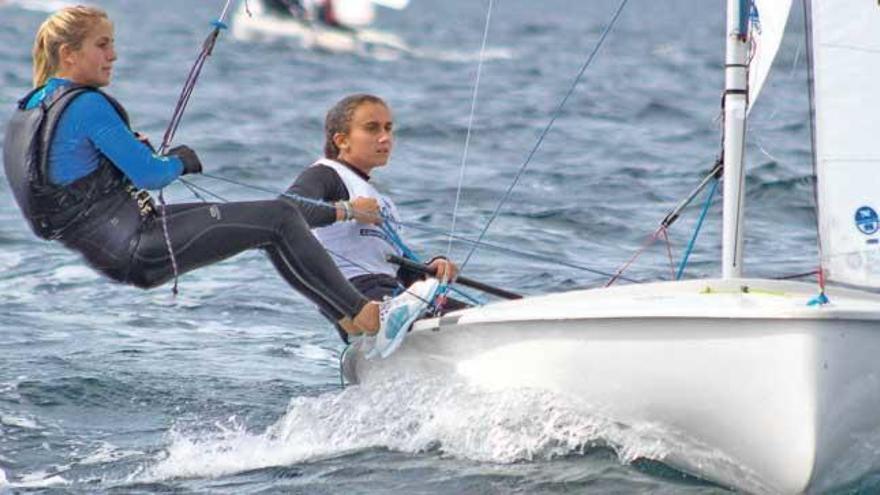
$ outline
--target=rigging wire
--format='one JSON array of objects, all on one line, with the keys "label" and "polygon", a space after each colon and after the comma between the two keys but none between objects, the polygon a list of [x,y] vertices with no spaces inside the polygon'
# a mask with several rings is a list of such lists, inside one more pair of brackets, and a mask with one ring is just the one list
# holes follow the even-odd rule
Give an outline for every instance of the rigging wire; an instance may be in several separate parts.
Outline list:
[{"label": "rigging wire", "polygon": [[[813,169],[813,176],[818,179],[818,161],[816,141],[815,77],[814,70],[812,13],[811,2],[807,0],[802,0],[804,12],[805,50],[806,54],[808,95],[809,99],[810,133],[811,154]],[[829,301],[825,293],[825,271],[823,265],[824,254],[821,235],[820,222],[818,213],[819,205],[818,190],[819,186],[818,180],[814,180],[813,193],[815,208],[817,238],[817,247],[819,258],[817,273],[817,281],[821,293],[810,303],[823,304]]]},{"label": "rigging wire", "polygon": [[666,235],[666,226],[661,224],[653,233],[648,236],[641,246],[611,277],[606,283],[604,287],[609,287],[615,283],[618,279],[627,280],[622,275],[647,249],[649,247],[662,235]]},{"label": "rigging wire", "polygon": [[[477,239],[478,243],[482,240],[522,176],[524,172],[557,119],[561,115],[561,111],[576,88],[586,70],[591,64],[600,49],[603,45],[609,33],[619,18],[622,11],[627,4],[629,0],[622,0],[616,10],[587,59],[582,66],[566,94],[560,102],[552,115],[550,120],[544,128],[537,141],[529,153],[526,159],[517,172],[513,181],[499,202]],[[475,244],[470,251],[461,265],[460,271],[463,271],[480,244]]]},{"label": "rigging wire", "polygon": [[[212,53],[215,44],[221,30],[228,28],[224,21],[228,13],[232,0],[226,0],[225,4],[218,19],[212,22],[214,28],[202,44],[202,48],[187,77],[158,151],[161,156],[165,154],[179,126],[188,103],[205,62]],[[167,220],[167,207],[164,197],[164,188],[158,194],[160,206],[159,210],[163,235],[171,262],[174,281],[171,292],[176,296],[178,294],[179,268],[170,237]],[[198,195],[192,188],[194,194]]]},{"label": "rigging wire", "polygon": [[[456,234],[452,236],[455,241],[492,250],[574,269],[604,277],[612,277],[611,273],[575,263],[564,261],[550,255],[544,255],[476,240]],[[284,197],[301,203],[328,208],[336,208],[334,204],[323,201],[244,182],[226,177],[202,172],[201,176],[245,188]],[[447,231],[413,222],[400,221],[398,225],[442,237],[450,235]],[[641,283],[640,280],[621,276],[620,279],[633,283]]]},{"label": "rigging wire", "polygon": [[165,153],[173,140],[189,102],[202,69],[207,59],[211,54],[221,31],[227,29],[225,21],[232,0],[226,0],[224,7],[218,19],[210,23],[214,27],[202,44],[202,49],[196,59],[185,81],[168,126],[164,134],[162,142],[158,151],[160,155]]},{"label": "rigging wire", "polygon": [[447,259],[450,255],[456,227],[456,222],[460,201],[472,132],[473,124],[478,97],[485,51],[487,42],[493,9],[494,0],[489,0],[477,68],[468,122],[467,129],[460,168],[459,177],[453,210],[448,243],[446,253]]},{"label": "rigging wire", "polygon": [[[644,283],[645,281],[623,276],[624,268],[613,273],[595,269],[587,266],[559,259],[553,256],[508,247],[455,234],[452,240],[465,244],[559,266],[570,268],[604,277],[615,277],[611,284],[618,279],[632,283]],[[203,172],[201,176],[245,188],[284,197],[298,202],[328,208],[335,208],[334,204],[323,201],[240,181],[226,177]],[[671,212],[665,218],[658,229],[650,237],[650,242],[654,241],[678,219],[681,211],[693,201],[697,195],[719,175],[722,166],[721,162],[716,162],[715,166],[697,188]],[[447,231],[416,222],[399,221],[399,225],[406,228],[420,231],[440,237],[445,237],[449,235]],[[200,190],[215,197],[224,202],[229,201],[207,188],[194,183],[185,179],[179,179]],[[778,279],[801,278],[817,274],[816,270],[808,272],[774,277]],[[637,258],[643,249],[633,257]],[[626,264],[627,268],[634,259]]]}]

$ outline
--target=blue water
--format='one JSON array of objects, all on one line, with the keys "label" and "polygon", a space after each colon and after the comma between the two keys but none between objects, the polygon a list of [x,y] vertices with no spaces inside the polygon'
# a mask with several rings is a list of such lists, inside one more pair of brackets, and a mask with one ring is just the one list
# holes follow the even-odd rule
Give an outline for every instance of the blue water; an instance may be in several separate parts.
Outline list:
[{"label": "blue water", "polygon": [[[654,432],[621,430],[613,421],[573,413],[561,398],[524,395],[489,395],[438,381],[340,389],[337,362],[341,346],[334,331],[304,299],[287,288],[261,253],[249,253],[181,277],[181,295],[173,298],[169,286],[145,292],[107,282],[58,245],[39,241],[29,233],[2,180],[0,197],[0,491],[139,493],[166,492],[439,493],[584,492],[719,493],[725,489],[667,467]],[[719,113],[723,58],[723,5],[719,0],[632,0],[486,237],[487,241],[611,273],[629,259],[664,216],[710,170],[719,147]],[[396,198],[405,221],[443,231],[450,229],[487,1],[416,1],[404,12],[381,11],[375,27],[402,37],[410,49],[347,53],[307,50],[290,40],[250,42],[223,35],[204,72],[176,140],[198,149],[208,172],[271,190],[282,190],[321,151],[323,112],[343,94],[371,91],[386,98],[396,114],[397,140],[393,162],[376,176],[379,187]],[[617,6],[615,0],[496,1],[456,228],[463,235],[475,235],[492,212]],[[746,273],[755,277],[809,272],[817,265],[801,16],[797,12],[774,73],[749,125]],[[187,0],[102,0],[116,24],[119,59],[111,92],[125,103],[136,127],[159,141],[187,71],[223,2]],[[477,252],[465,274],[512,290],[533,294],[602,284],[606,278],[589,272],[485,249]],[[9,5],[0,9],[0,131],[30,82],[30,40],[46,12]],[[714,202],[685,277],[718,274],[720,197]],[[640,257],[626,275],[641,281],[670,277],[668,250],[659,242]],[[678,262],[700,209],[695,203],[670,231],[672,256]],[[266,193],[198,177],[197,183],[228,199],[267,197]],[[445,237],[411,228],[405,236],[423,254],[446,252]],[[192,201],[188,190],[176,185],[165,192],[174,201]],[[878,488],[877,473],[853,486]],[[451,256],[463,258],[467,247],[455,244]]]}]

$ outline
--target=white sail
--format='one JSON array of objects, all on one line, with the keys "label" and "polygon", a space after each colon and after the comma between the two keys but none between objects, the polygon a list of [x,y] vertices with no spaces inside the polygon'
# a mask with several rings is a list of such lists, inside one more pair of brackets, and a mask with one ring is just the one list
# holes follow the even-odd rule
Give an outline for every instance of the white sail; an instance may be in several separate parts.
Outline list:
[{"label": "white sail", "polygon": [[765,82],[781,43],[791,8],[791,0],[753,0],[750,12],[750,32],[753,43],[753,48],[750,55],[749,70],[749,112],[756,101]]},{"label": "white sail", "polygon": [[880,137],[880,32],[880,3],[875,0],[812,0],[812,38],[814,65],[815,114],[818,187],[819,230],[823,254],[823,265],[830,280],[866,287],[880,287]]}]

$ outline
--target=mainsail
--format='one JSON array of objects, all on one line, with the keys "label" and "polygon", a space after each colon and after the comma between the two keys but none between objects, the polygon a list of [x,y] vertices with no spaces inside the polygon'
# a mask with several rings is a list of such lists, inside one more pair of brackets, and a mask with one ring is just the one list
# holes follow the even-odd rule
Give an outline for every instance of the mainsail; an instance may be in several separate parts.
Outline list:
[{"label": "mainsail", "polygon": [[811,10],[814,83],[816,159],[817,164],[819,231],[825,272],[830,280],[865,287],[880,287],[880,139],[877,134],[880,127],[880,3],[876,0],[811,0]]},{"label": "mainsail", "polygon": [[750,28],[750,36],[754,46],[750,54],[749,71],[749,105],[748,110],[750,111],[764,84],[781,43],[791,8],[791,0],[752,0],[750,8],[749,20]]}]

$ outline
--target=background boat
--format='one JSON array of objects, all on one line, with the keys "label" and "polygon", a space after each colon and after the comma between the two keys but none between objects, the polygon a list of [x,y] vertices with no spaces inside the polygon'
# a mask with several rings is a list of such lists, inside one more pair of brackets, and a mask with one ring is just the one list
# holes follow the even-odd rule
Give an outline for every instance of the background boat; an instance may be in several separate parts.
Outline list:
[{"label": "background boat", "polygon": [[375,15],[372,2],[361,0],[351,0],[336,2],[335,11],[343,27],[331,26],[316,20],[309,22],[290,15],[282,15],[270,9],[260,0],[249,0],[248,5],[241,1],[232,21],[232,31],[234,36],[243,40],[267,40],[290,39],[296,40],[304,47],[324,50],[332,52],[364,52],[380,50],[408,51],[408,47],[402,39],[393,33],[381,31],[369,27]]}]

